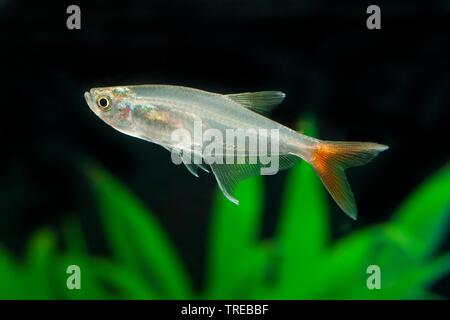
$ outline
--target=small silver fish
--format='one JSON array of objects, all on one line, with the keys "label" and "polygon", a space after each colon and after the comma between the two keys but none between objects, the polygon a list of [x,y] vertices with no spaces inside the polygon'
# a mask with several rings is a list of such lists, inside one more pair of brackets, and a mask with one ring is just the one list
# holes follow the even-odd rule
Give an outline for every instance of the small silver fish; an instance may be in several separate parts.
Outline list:
[{"label": "small silver fish", "polygon": [[[190,172],[196,176],[199,168],[206,171],[210,168],[225,196],[231,201],[238,204],[237,200],[233,195],[234,190],[239,181],[245,178],[261,174],[261,170],[266,164],[256,162],[232,163],[212,163],[207,161],[204,152],[206,142],[197,139],[184,141],[174,141],[174,132],[181,129],[195,136],[195,125],[200,122],[202,134],[211,129],[218,131],[226,136],[226,130],[254,130],[258,138],[267,141],[270,132],[277,132],[277,151],[269,151],[271,157],[277,157],[280,170],[291,167],[303,159],[313,167],[330,194],[342,210],[354,220],[357,216],[357,209],[353,195],[344,172],[346,168],[365,164],[389,147],[380,144],[367,142],[357,142],[325,141],[304,135],[267,118],[261,114],[282,102],[285,97],[284,93],[277,91],[254,92],[224,95],[186,87],[165,85],[138,85],[94,88],[84,94],[86,100],[91,110],[105,122],[122,133],[161,145],[173,153],[177,154]],[[226,140],[217,156],[224,157],[239,153],[249,157],[251,152],[241,145]]]}]

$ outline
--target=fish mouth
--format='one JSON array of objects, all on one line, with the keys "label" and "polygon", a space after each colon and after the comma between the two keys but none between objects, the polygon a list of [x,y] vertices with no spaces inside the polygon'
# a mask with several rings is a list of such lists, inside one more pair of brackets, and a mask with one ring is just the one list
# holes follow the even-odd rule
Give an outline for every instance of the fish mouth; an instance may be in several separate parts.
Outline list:
[{"label": "fish mouth", "polygon": [[88,92],[87,91],[84,93],[84,97],[89,107],[94,113],[98,115],[97,111],[97,107],[96,109],[95,106],[93,102],[92,95]]},{"label": "fish mouth", "polygon": [[89,92],[86,91],[84,94],[85,99],[88,104],[90,104],[92,100],[91,101],[91,96]]}]

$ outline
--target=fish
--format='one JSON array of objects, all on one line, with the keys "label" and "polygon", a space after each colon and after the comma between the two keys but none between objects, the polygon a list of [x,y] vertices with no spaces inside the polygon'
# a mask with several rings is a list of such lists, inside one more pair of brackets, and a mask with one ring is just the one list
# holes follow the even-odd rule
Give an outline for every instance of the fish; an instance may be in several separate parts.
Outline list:
[{"label": "fish", "polygon": [[268,118],[266,114],[284,101],[286,95],[280,91],[267,91],[221,94],[182,86],[153,84],[155,85],[136,85],[93,88],[83,94],[90,109],[106,123],[121,133],[160,145],[172,153],[174,162],[184,163],[189,172],[198,177],[198,171],[212,172],[220,189],[226,197],[235,204],[240,204],[233,193],[237,185],[243,179],[263,174],[263,169],[267,169],[269,164],[254,156],[264,148],[250,150],[249,142],[238,144],[236,140],[219,142],[215,152],[216,160],[228,157],[236,161],[208,161],[205,153],[206,141],[199,139],[174,139],[174,132],[182,132],[193,135],[200,132],[200,136],[212,130],[223,137],[231,130],[252,131],[260,141],[269,141],[265,150],[272,159],[276,159],[278,163],[276,172],[292,167],[303,160],[312,166],[328,192],[343,212],[353,219],[357,219],[357,208],[354,196],[345,174],[347,168],[364,165],[389,147],[382,144],[370,142],[355,142],[322,140],[302,134]]}]

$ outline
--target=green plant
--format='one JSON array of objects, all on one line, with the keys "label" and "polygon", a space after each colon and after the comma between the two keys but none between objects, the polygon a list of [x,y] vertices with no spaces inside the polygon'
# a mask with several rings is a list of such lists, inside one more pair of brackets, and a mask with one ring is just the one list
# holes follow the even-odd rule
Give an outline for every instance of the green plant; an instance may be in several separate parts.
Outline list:
[{"label": "green plant", "polygon": [[[437,256],[449,228],[450,204],[450,165],[446,166],[420,186],[403,203],[388,222],[352,233],[334,243],[330,243],[327,199],[320,182],[311,168],[304,162],[289,171],[285,188],[277,231],[271,239],[261,239],[261,217],[264,204],[262,177],[242,181],[235,192],[241,201],[241,206],[235,206],[217,192],[214,204],[208,244],[206,286],[200,293],[195,292],[185,269],[170,241],[150,211],[118,181],[97,166],[89,166],[87,173],[93,187],[106,238],[112,253],[110,258],[92,256],[88,251],[77,221],[67,221],[62,227],[65,251],[58,250],[55,234],[46,228],[32,237],[26,257],[19,261],[0,248],[0,298],[141,299],[395,299],[437,298],[429,290],[430,286],[450,271],[450,252]],[[71,264],[80,265],[82,272],[82,290],[69,291],[66,287],[66,267]],[[382,290],[368,290],[366,284],[368,265],[379,265],[382,271]],[[301,126],[314,136],[314,125],[310,122]]]}]

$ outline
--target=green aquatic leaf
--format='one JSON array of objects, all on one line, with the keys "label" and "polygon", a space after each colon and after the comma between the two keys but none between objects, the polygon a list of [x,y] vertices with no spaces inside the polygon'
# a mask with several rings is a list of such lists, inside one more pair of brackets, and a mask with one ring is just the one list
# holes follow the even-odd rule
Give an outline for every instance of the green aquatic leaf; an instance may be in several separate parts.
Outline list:
[{"label": "green aquatic leaf", "polygon": [[158,298],[181,299],[190,298],[192,294],[191,284],[182,264],[171,243],[151,212],[119,182],[100,168],[91,166],[87,173],[94,187],[107,239],[114,254],[120,263],[126,264],[136,272],[142,272],[158,293]]},{"label": "green aquatic leaf", "polygon": [[379,226],[375,226],[359,231],[355,232],[342,239],[332,246],[321,263],[321,267],[316,270],[315,294],[307,298],[334,299],[364,299],[369,292],[366,285],[367,277],[367,267],[376,263],[376,256],[381,244],[379,237]]},{"label": "green aquatic leaf", "polygon": [[[96,273],[96,269],[99,265],[96,258],[94,256],[81,254],[75,251],[68,250],[59,256],[57,262],[55,269],[57,276],[55,292],[57,299],[109,299],[115,297],[109,291],[109,289],[104,287]],[[75,274],[71,273],[67,273],[69,266],[75,266],[79,267],[80,273],[80,279],[81,289],[69,289],[67,282]]]},{"label": "green aquatic leaf", "polygon": [[229,283],[228,286],[222,284],[223,292],[212,292],[215,297],[210,297],[207,292],[204,298],[221,299],[237,298],[242,299],[267,299],[268,290],[269,288],[267,284],[268,278],[270,271],[270,262],[273,252],[272,248],[269,244],[263,243],[248,252],[248,255],[233,263],[229,263],[229,267],[235,268],[228,279]]},{"label": "green aquatic leaf", "polygon": [[[316,271],[322,261],[325,247],[327,243],[329,230],[328,223],[328,209],[323,186],[313,168],[306,162],[302,161],[299,165],[292,168],[288,174],[282,201],[280,222],[276,238],[279,248],[280,255],[279,286],[279,298],[296,298],[299,293],[306,294],[309,288],[314,288]],[[305,120],[299,123],[299,127],[308,135],[317,136],[314,120]]]},{"label": "green aquatic leaf", "polygon": [[[207,251],[206,290],[200,296],[194,295],[190,281],[171,243],[150,211],[122,185],[99,167],[89,166],[88,174],[93,184],[106,237],[115,259],[98,258],[89,253],[78,220],[69,219],[62,225],[65,252],[59,252],[54,233],[46,228],[37,232],[31,239],[24,258],[18,261],[0,247],[0,298],[89,299],[153,299],[168,298],[253,299],[433,299],[442,298],[430,292],[432,285],[450,272],[450,252],[434,258],[448,231],[450,210],[450,164],[425,182],[409,197],[394,215],[391,221],[350,234],[332,245],[327,244],[329,235],[327,197],[319,180],[308,164],[303,162],[289,171],[282,200],[280,220],[274,239],[262,241],[260,237],[264,195],[261,177],[243,181],[236,190],[236,196],[242,203],[238,206],[232,204],[220,192],[216,194]],[[82,273],[82,290],[68,290],[66,268],[73,264],[78,265]],[[381,290],[368,290],[367,285],[367,267],[372,264],[381,266]],[[315,135],[313,121],[300,126],[310,135]]]},{"label": "green aquatic leaf", "polygon": [[248,274],[248,265],[261,265],[259,262],[261,258],[260,253],[256,249],[259,241],[262,210],[263,189],[261,176],[241,181],[235,192],[237,199],[240,199],[240,204],[236,205],[227,200],[220,191],[217,191],[213,210],[208,245],[207,260],[207,285],[205,298],[220,299],[243,297],[250,291],[263,284],[254,284],[255,288],[250,287],[242,288],[241,284],[243,274]]},{"label": "green aquatic leaf", "polygon": [[23,280],[21,270],[21,265],[17,263],[13,257],[4,249],[0,246],[0,299],[23,299],[27,288]]},{"label": "green aquatic leaf", "polygon": [[52,285],[53,279],[54,281],[56,258],[56,238],[53,232],[48,229],[42,229],[33,235],[29,244],[26,255],[26,259],[24,267],[24,275],[27,286],[28,289],[23,293],[23,298],[30,299],[49,299],[53,297]]},{"label": "green aquatic leaf", "polygon": [[426,264],[421,270],[417,285],[421,286],[425,289],[429,289],[433,283],[434,284],[437,281],[450,273],[450,253],[447,252],[440,256],[436,258],[432,261]]},{"label": "green aquatic leaf", "polygon": [[383,291],[375,297],[380,298],[398,299],[404,297],[419,298],[420,294],[413,297],[411,292],[426,290],[422,288],[407,287],[409,282],[401,280],[406,277],[410,278],[421,272],[441,243],[448,228],[448,199],[445,188],[448,183],[448,170],[444,169],[426,182],[409,197],[394,216],[392,220],[384,224],[380,230],[378,237],[384,241],[383,248],[378,252],[377,263],[383,271]]},{"label": "green aquatic leaf", "polygon": [[[391,221],[372,230],[371,244],[356,254],[354,249],[343,247],[353,255],[344,259],[348,264],[343,271],[335,268],[336,263],[331,263],[328,268],[338,275],[343,286],[345,281],[350,289],[341,298],[358,299],[402,299],[406,298],[415,299],[423,297],[429,285],[444,275],[448,270],[448,259],[441,259],[432,263],[427,261],[443,241],[444,232],[448,229],[448,186],[449,180],[447,168],[432,178],[422,186],[404,204]],[[382,271],[382,290],[369,290],[364,286],[367,275],[353,279],[353,284],[347,274],[357,274],[358,264],[360,270],[370,264],[378,265]],[[349,273],[345,271],[352,270],[352,265],[354,272]],[[352,262],[350,258],[358,258]],[[425,209],[430,214],[425,215]],[[336,296],[333,294],[328,297]],[[336,286],[336,280],[333,285]],[[336,289],[330,290],[336,292]]]},{"label": "green aquatic leaf", "polygon": [[87,245],[84,238],[81,227],[80,221],[74,218],[75,217],[70,217],[65,220],[62,226],[62,233],[64,241],[67,251],[80,254],[81,255],[88,255]]},{"label": "green aquatic leaf", "polygon": [[409,251],[416,259],[422,259],[430,256],[435,253],[447,234],[449,225],[450,211],[450,163],[428,179],[412,193],[396,212],[391,223],[400,231],[409,242],[404,244],[409,246]]},{"label": "green aquatic leaf", "polygon": [[245,298],[252,299],[268,299],[268,295],[270,294],[270,275],[273,271],[274,249],[273,244],[269,241],[265,241],[255,248],[250,259],[246,259],[247,264],[242,268],[242,291],[248,290],[248,287],[252,289],[248,296]]},{"label": "green aquatic leaf", "polygon": [[109,288],[109,293],[113,299],[128,299],[139,300],[154,299],[158,298],[158,294],[152,290],[141,273],[137,273],[130,269],[125,265],[117,264],[104,259],[97,259],[94,265],[92,265],[94,278],[99,286],[105,291]]},{"label": "green aquatic leaf", "polygon": [[[118,297],[115,293],[111,293],[108,287],[105,288],[104,278],[100,277],[97,271],[100,264],[97,258],[93,256],[89,253],[87,245],[82,232],[80,221],[71,216],[63,221],[62,228],[62,234],[64,242],[65,251],[58,258],[58,270],[59,272],[57,297],[67,299],[113,299]],[[75,289],[69,290],[66,284],[68,277],[72,275],[67,273],[67,268],[72,265],[79,266],[82,276],[82,286],[81,290]],[[105,277],[111,273],[105,272]]]},{"label": "green aquatic leaf", "polygon": [[422,265],[415,266],[404,272],[399,272],[398,276],[394,279],[393,283],[388,286],[384,286],[380,293],[380,299],[415,299],[430,298],[434,299],[437,297],[432,297],[428,294],[424,295],[431,286],[434,283],[450,273],[450,254],[446,252],[446,254]]}]

